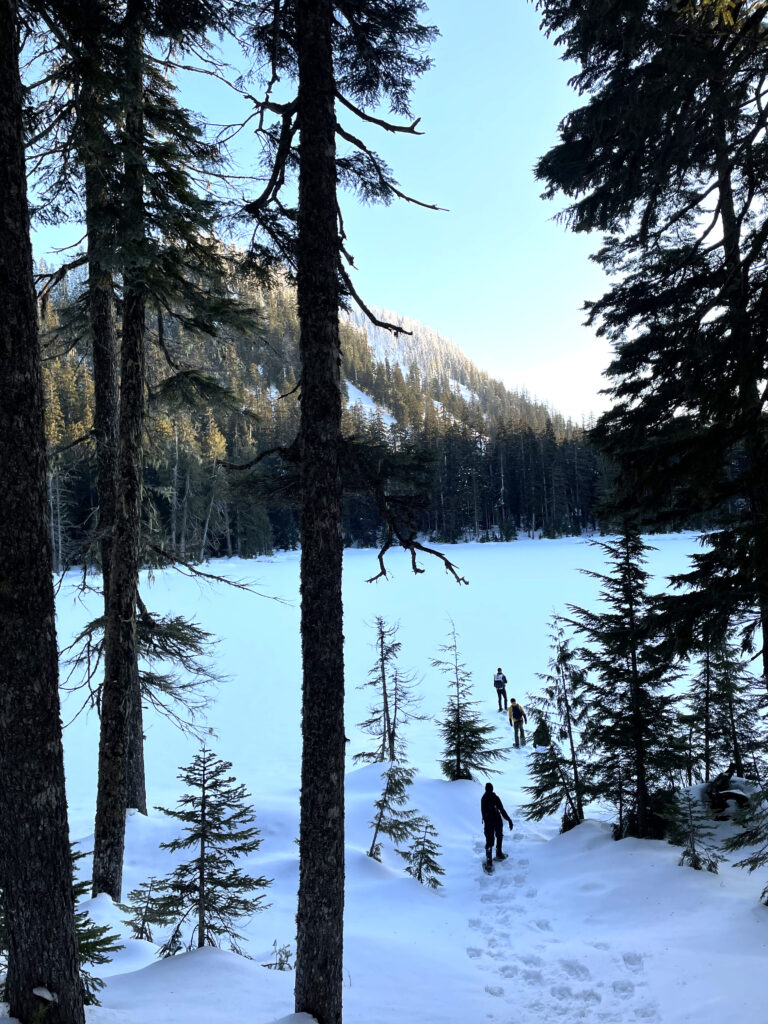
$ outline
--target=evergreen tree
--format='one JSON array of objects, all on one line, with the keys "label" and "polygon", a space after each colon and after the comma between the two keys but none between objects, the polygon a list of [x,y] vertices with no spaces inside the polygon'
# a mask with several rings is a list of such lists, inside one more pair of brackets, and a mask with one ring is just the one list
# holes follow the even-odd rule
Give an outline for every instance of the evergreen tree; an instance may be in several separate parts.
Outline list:
[{"label": "evergreen tree", "polygon": [[[615,282],[602,298],[588,305],[590,322],[614,343],[616,356],[608,369],[614,406],[601,417],[593,436],[617,465],[618,508],[675,525],[703,512],[711,546],[692,576],[701,597],[701,613],[747,614],[768,635],[768,447],[765,443],[764,390],[768,309],[764,301],[768,236],[766,211],[753,200],[765,186],[764,142],[768,110],[753,98],[760,93],[765,73],[764,27],[760,10],[752,5],[618,0],[608,18],[601,0],[545,0],[540,6],[544,30],[555,35],[568,57],[581,64],[572,83],[587,100],[560,123],[560,143],[541,159],[536,170],[551,196],[560,191],[572,201],[564,217],[575,231],[599,230],[606,238],[597,258]],[[763,646],[763,675],[768,680],[768,647]]]},{"label": "evergreen tree", "polygon": [[[0,822],[0,875],[4,896],[4,931],[9,952],[6,992],[10,1015],[26,1023],[45,1016],[48,1024],[84,1024],[83,993],[78,971],[58,687],[58,665],[48,505],[42,376],[30,237],[23,128],[23,97],[19,69],[19,41],[23,38],[15,0],[0,4],[0,190],[4,199],[0,231],[0,452],[3,480],[0,504],[0,617],[3,642],[3,681],[0,690]],[[43,987],[56,994],[56,1001],[43,1002],[37,993]]]},{"label": "evergreen tree", "polygon": [[531,796],[530,802],[521,806],[525,819],[538,821],[546,816],[557,813],[564,804],[561,826],[561,833],[566,831],[583,821],[583,812],[578,810],[572,778],[569,774],[570,764],[557,744],[552,743],[543,750],[534,751],[529,762],[529,772],[534,784],[522,788]]},{"label": "evergreen tree", "polygon": [[446,873],[438,863],[440,845],[436,843],[437,833],[429,822],[425,819],[421,819],[421,828],[406,851],[398,850],[398,854],[404,858],[407,863],[406,872],[422,883],[435,890],[442,884],[438,878]]},{"label": "evergreen tree", "polygon": [[168,899],[163,883],[152,876],[148,881],[142,883],[128,893],[128,902],[120,907],[131,915],[123,921],[130,928],[135,939],[153,942],[153,927],[166,927],[172,923],[174,907]]},{"label": "evergreen tree", "polygon": [[688,759],[691,763],[689,778],[709,782],[714,775],[732,763],[736,776],[762,778],[762,771],[757,768],[754,758],[763,758],[764,744],[760,710],[766,703],[763,689],[749,672],[734,645],[724,639],[714,640],[706,633],[698,645],[698,672],[691,680],[686,696],[688,708],[684,721],[688,731]]},{"label": "evergreen tree", "polygon": [[[738,867],[745,867],[751,873],[768,863],[768,789],[762,785],[750,798],[749,803],[735,814],[734,820],[744,828],[735,835],[726,838],[723,842],[723,848],[730,852],[747,849],[749,851],[743,859],[734,864]],[[761,901],[768,907],[768,884],[761,893]]]},{"label": "evergreen tree", "polygon": [[586,748],[593,756],[588,784],[592,795],[610,800],[619,810],[618,836],[631,834],[643,839],[651,835],[651,792],[669,785],[682,761],[671,718],[671,697],[662,693],[672,676],[671,667],[655,643],[653,619],[646,590],[648,574],[643,568],[647,547],[634,527],[625,523],[624,532],[614,541],[598,544],[609,558],[610,574],[587,573],[600,581],[603,610],[593,611],[573,606],[571,623],[589,644],[579,652],[588,674],[584,694],[588,709],[582,737]]},{"label": "evergreen tree", "polygon": [[367,856],[381,861],[381,843],[379,839],[381,835],[388,837],[396,844],[402,843],[411,838],[421,829],[424,820],[415,809],[404,808],[408,798],[407,791],[412,782],[415,769],[391,761],[382,777],[384,785],[381,795],[375,803],[376,814],[370,824],[373,830],[373,835]]},{"label": "evergreen tree", "polygon": [[388,626],[382,616],[377,616],[374,623],[377,636],[374,644],[377,654],[377,658],[369,673],[368,681],[361,685],[360,689],[371,687],[377,692],[378,700],[369,710],[369,717],[358,726],[377,740],[375,751],[356,753],[354,760],[366,763],[399,760],[404,754],[405,745],[401,733],[401,727],[408,721],[423,721],[425,716],[419,715],[412,710],[421,701],[413,692],[413,674],[401,672],[397,667],[397,657],[402,645],[396,638],[400,624]]},{"label": "evergreen tree", "polygon": [[236,930],[238,919],[262,910],[263,893],[253,898],[254,891],[266,888],[271,882],[265,878],[248,875],[234,865],[237,859],[255,853],[261,842],[253,808],[247,804],[248,793],[228,772],[232,765],[204,747],[177,777],[193,790],[180,798],[176,809],[157,808],[183,824],[183,835],[160,847],[169,851],[192,850],[195,858],[176,868],[161,884],[160,909],[172,908],[175,922],[171,936],[161,949],[161,955],[170,955],[180,948],[219,946],[225,938],[231,950],[242,953],[239,941],[242,937]]},{"label": "evergreen tree", "polygon": [[78,901],[87,898],[91,885],[90,879],[78,880],[76,874],[77,863],[86,856],[83,852],[73,848],[73,893],[76,905],[75,919],[79,967],[84,990],[84,1000],[86,1005],[100,1005],[97,994],[104,986],[104,982],[86,970],[86,965],[101,965],[111,962],[112,954],[123,948],[118,936],[110,931],[109,926],[96,925],[87,911],[77,908]]},{"label": "evergreen tree", "polygon": [[[528,705],[533,714],[538,715],[540,723],[534,736],[534,747],[547,746],[545,755],[534,750],[531,772],[535,781],[533,787],[526,787],[533,800],[524,809],[526,817],[536,820],[555,812],[564,800],[566,808],[563,818],[563,826],[577,824],[584,819],[582,768],[577,747],[577,732],[582,726],[587,711],[584,697],[585,679],[584,672],[575,661],[575,654],[570,648],[562,620],[555,616],[552,621],[550,634],[552,654],[549,664],[550,672],[538,675],[544,684],[543,694],[528,697]],[[543,734],[536,738],[540,729],[549,736],[545,743]],[[567,752],[563,753],[561,745],[567,741]]]},{"label": "evergreen tree", "polygon": [[483,722],[480,713],[474,710],[479,702],[471,700],[471,675],[460,658],[458,647],[458,637],[452,619],[447,642],[439,648],[445,657],[433,659],[431,664],[447,677],[450,695],[440,727],[444,742],[443,755],[440,764],[443,775],[451,781],[474,779],[476,773],[487,775],[498,772],[490,765],[507,757],[505,750],[491,745],[496,730]]},{"label": "evergreen tree", "polygon": [[724,860],[712,843],[714,830],[700,803],[689,789],[675,795],[673,810],[669,820],[668,838],[671,844],[683,847],[679,865],[687,864],[695,870],[705,870],[717,874],[719,861]]}]

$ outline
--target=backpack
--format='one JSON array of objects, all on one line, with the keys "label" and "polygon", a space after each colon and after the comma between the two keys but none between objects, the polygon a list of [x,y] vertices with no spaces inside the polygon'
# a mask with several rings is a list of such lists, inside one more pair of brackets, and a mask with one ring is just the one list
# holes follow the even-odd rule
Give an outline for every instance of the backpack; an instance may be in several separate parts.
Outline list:
[{"label": "backpack", "polygon": [[512,712],[512,716],[515,721],[521,721],[523,718],[523,709],[519,704],[515,703],[516,704],[511,705]]},{"label": "backpack", "polygon": [[501,689],[505,687],[506,683],[506,680],[503,674],[496,674],[494,677],[494,684],[497,689]]}]

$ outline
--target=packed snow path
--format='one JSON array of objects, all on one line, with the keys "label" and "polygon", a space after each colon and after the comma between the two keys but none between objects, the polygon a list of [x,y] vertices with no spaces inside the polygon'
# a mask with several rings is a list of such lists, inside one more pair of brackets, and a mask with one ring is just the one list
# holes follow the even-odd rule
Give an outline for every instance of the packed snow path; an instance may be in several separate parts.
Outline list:
[{"label": "packed snow path", "polygon": [[[660,1021],[657,1005],[648,989],[644,954],[626,942],[617,944],[595,938],[594,913],[580,916],[554,898],[540,858],[545,840],[516,813],[512,815],[517,823],[511,836],[505,834],[507,860],[495,863],[494,873],[487,876],[480,866],[477,873],[479,916],[468,920],[477,937],[477,944],[468,947],[466,952],[486,975],[485,992],[489,995],[487,1019],[500,1024],[526,1024],[554,1019],[565,1022],[591,1021],[609,1024],[630,1021]],[[599,900],[608,887],[591,880],[579,886],[574,903]],[[484,851],[482,840],[473,845],[479,866]]]}]

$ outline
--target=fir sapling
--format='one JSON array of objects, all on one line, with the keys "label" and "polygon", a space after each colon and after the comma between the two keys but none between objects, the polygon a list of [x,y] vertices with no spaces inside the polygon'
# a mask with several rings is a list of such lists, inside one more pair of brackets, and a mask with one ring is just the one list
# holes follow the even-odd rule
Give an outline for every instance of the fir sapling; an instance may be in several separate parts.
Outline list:
[{"label": "fir sapling", "polygon": [[168,896],[165,883],[152,877],[146,882],[142,883],[128,894],[128,903],[121,905],[121,909],[130,915],[123,922],[131,928],[134,939],[153,942],[153,928],[164,928],[171,924],[174,917],[175,906]]},{"label": "fir sapling", "polygon": [[384,786],[380,797],[375,803],[376,814],[370,824],[373,829],[373,835],[368,853],[369,858],[381,860],[381,849],[380,836],[386,836],[396,844],[403,843],[414,836],[420,828],[423,820],[415,809],[404,809],[407,799],[407,790],[412,783],[414,769],[406,767],[396,762],[391,762],[382,776]]},{"label": "fir sapling", "polygon": [[[734,814],[733,821],[743,826],[742,831],[726,839],[723,843],[723,848],[730,852],[746,849],[750,851],[746,857],[736,862],[734,866],[747,868],[750,873],[768,864],[768,788],[762,787],[751,796],[748,803]],[[768,906],[768,884],[761,892],[761,901]]]},{"label": "fir sapling", "polygon": [[449,689],[449,698],[440,727],[444,742],[443,756],[440,762],[442,772],[450,781],[474,779],[476,773],[487,775],[498,772],[490,766],[497,761],[507,759],[506,749],[492,746],[492,737],[496,736],[494,727],[483,722],[482,717],[475,709],[478,702],[471,700],[471,675],[459,657],[458,638],[453,620],[450,620],[449,641],[439,647],[442,657],[432,659],[431,664],[447,677]]},{"label": "fir sapling", "polygon": [[689,789],[675,795],[673,806],[668,825],[668,839],[671,844],[682,847],[679,866],[688,865],[695,870],[705,870],[717,874],[719,862],[724,859],[713,843],[714,830],[701,804]]},{"label": "fir sapling", "polygon": [[178,777],[193,790],[180,798],[176,809],[157,808],[184,824],[182,836],[160,847],[171,852],[191,850],[194,855],[192,860],[179,866],[161,882],[158,895],[159,909],[168,911],[175,920],[172,932],[160,950],[160,956],[168,956],[180,950],[220,945],[225,939],[232,951],[246,955],[239,943],[242,937],[235,928],[238,921],[264,909],[264,894],[253,895],[257,890],[266,888],[272,880],[245,874],[234,862],[255,853],[261,843],[253,809],[247,802],[248,792],[228,772],[232,766],[204,746]]},{"label": "fir sapling", "polygon": [[408,849],[395,851],[407,862],[406,872],[428,887],[435,889],[442,884],[439,879],[445,872],[438,862],[440,846],[436,841],[437,832],[427,818],[418,819],[420,828]]},{"label": "fir sapling", "polygon": [[104,986],[104,982],[85,968],[87,964],[97,966],[111,962],[113,954],[123,948],[118,936],[110,930],[108,926],[97,925],[92,919],[88,911],[78,908],[77,904],[81,900],[88,897],[91,886],[91,879],[77,880],[75,873],[77,863],[85,857],[84,853],[72,847],[73,876],[73,890],[75,901],[75,923],[78,961],[84,992],[85,1005],[100,1006],[97,994]]},{"label": "fir sapling", "polygon": [[415,693],[415,675],[411,672],[405,672],[397,667],[397,658],[402,644],[396,639],[399,628],[398,624],[389,626],[380,615],[375,619],[376,638],[373,644],[376,654],[376,659],[369,672],[367,681],[360,685],[359,689],[372,688],[377,698],[368,710],[368,716],[358,727],[375,739],[375,749],[356,753],[353,760],[371,763],[402,759],[405,749],[401,729],[408,721],[423,721],[427,717],[416,712],[421,700]]}]

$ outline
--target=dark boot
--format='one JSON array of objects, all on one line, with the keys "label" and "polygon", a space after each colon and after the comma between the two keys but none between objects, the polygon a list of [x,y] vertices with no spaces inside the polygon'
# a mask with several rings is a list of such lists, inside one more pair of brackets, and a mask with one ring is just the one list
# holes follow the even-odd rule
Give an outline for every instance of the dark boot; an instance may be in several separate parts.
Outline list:
[{"label": "dark boot", "polygon": [[507,854],[503,853],[501,849],[497,849],[495,858],[497,861],[501,861],[507,858],[508,856]]}]

